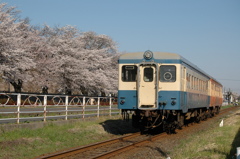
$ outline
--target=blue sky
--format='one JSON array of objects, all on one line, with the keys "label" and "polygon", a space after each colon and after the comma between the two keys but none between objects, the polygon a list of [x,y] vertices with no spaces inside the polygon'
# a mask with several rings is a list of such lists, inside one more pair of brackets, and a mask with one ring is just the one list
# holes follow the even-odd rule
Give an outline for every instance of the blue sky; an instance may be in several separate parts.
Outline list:
[{"label": "blue sky", "polygon": [[148,50],[178,53],[199,67],[222,83],[224,87],[240,94],[240,0],[100,0],[19,0],[0,0],[0,2],[5,2],[21,11],[21,18],[29,17],[32,25],[41,25],[46,24],[52,26],[62,26],[71,25],[76,27],[81,31],[93,31],[99,34],[105,34],[109,36],[118,43],[119,52],[135,52]]}]

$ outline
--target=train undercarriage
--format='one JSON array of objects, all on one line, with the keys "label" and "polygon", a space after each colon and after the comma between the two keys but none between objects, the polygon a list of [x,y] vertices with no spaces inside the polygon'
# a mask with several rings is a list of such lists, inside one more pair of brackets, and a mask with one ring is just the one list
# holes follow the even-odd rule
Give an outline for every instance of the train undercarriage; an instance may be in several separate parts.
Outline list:
[{"label": "train undercarriage", "polygon": [[141,133],[147,133],[153,130],[162,131],[163,131],[170,134],[175,132],[176,129],[181,129],[183,126],[193,122],[199,123],[201,121],[214,116],[219,113],[220,109],[219,105],[214,107],[209,107],[209,109],[205,108],[191,109],[186,113],[182,113],[182,111],[178,110],[126,110],[122,110],[122,115],[124,120],[129,120],[129,117],[131,113],[132,115],[132,126],[140,129]]}]

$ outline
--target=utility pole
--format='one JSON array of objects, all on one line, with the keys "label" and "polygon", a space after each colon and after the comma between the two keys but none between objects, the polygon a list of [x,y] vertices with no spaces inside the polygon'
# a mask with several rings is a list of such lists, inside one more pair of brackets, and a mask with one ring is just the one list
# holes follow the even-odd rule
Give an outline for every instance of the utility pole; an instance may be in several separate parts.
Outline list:
[{"label": "utility pole", "polygon": [[226,96],[228,101],[228,104],[231,104],[231,100],[232,92],[229,88],[229,91],[226,92]]}]

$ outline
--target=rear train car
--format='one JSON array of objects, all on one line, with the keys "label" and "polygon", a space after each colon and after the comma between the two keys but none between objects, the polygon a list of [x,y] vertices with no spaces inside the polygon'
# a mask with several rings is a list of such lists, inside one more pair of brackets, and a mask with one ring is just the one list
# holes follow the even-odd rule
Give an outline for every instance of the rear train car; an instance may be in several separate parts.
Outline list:
[{"label": "rear train car", "polygon": [[147,51],[145,52],[129,53],[121,55],[119,59],[119,79],[118,102],[118,108],[121,109],[124,117],[128,117],[130,112],[132,113],[132,125],[141,129],[141,131],[146,131],[155,128],[162,129],[165,131],[170,132],[178,127],[183,126],[186,121],[192,119],[198,122],[214,115],[219,112],[222,102],[222,86],[219,82],[190,62],[178,54],[162,52],[155,52]]}]

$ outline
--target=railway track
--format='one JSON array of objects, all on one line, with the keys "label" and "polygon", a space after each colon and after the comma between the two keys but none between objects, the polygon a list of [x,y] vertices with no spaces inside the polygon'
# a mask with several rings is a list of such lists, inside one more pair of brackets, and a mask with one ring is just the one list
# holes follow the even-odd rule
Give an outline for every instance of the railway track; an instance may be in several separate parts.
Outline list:
[{"label": "railway track", "polygon": [[[52,154],[47,155],[38,157],[35,159],[53,159],[78,158],[106,158],[111,156],[115,154],[115,153],[119,153],[128,149],[134,146],[137,146],[143,144],[152,140],[152,139],[157,137],[157,136],[151,137],[153,136],[142,135],[139,133],[133,133],[135,134],[128,135],[118,138],[105,141],[90,145],[81,147],[74,148],[66,150]],[[162,134],[158,136],[163,136],[165,134]]]},{"label": "railway track", "polygon": [[[57,152],[52,154],[40,156],[35,159],[61,159],[72,158],[70,159],[86,158],[90,159],[91,158],[99,158],[97,159],[104,158],[108,158],[116,155],[127,150],[129,150],[135,147],[143,145],[149,142],[153,142],[154,140],[158,140],[167,136],[169,135],[165,133],[162,133],[154,136],[150,135],[142,135],[139,133],[136,133],[128,135],[121,137],[101,142],[90,145],[79,147],[73,148],[66,150]],[[195,126],[200,125],[195,123],[189,127],[185,127],[181,130],[176,130],[176,134],[177,133],[181,131],[189,131],[189,129],[194,129]],[[221,110],[219,114],[224,114],[228,112],[232,111],[236,109],[236,107],[233,107],[222,110]]]}]

